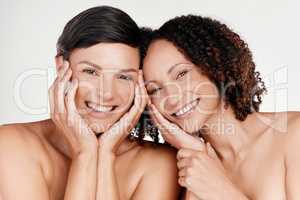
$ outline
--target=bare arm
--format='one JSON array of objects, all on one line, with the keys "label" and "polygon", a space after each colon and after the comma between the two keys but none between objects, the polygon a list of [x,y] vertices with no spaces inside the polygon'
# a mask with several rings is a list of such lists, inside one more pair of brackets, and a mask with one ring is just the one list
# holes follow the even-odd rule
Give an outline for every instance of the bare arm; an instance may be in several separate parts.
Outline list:
[{"label": "bare arm", "polygon": [[[46,179],[42,164],[39,158],[43,151],[41,146],[35,138],[31,136],[31,133],[17,133],[16,131],[1,127],[0,132],[0,199],[11,200],[41,200],[39,199],[48,200],[52,199],[48,185],[49,183]],[[85,152],[80,154],[75,158],[73,160],[71,165],[64,199],[80,200],[85,199],[95,199],[96,177],[96,165],[97,163],[96,154],[92,152]]]},{"label": "bare arm", "polygon": [[98,163],[98,171],[97,178],[98,176],[97,191],[97,200],[102,200],[106,199],[115,200],[121,200],[120,195],[116,177],[115,174],[115,167],[114,169],[115,163],[115,155],[107,153],[108,152],[102,152],[100,148],[99,152]]},{"label": "bare arm", "polygon": [[64,200],[75,200],[90,199],[92,200],[96,198],[96,179],[97,159],[97,155],[96,150],[94,154],[94,152],[85,152],[81,153],[74,159],[73,160],[70,169],[68,181],[65,194]]},{"label": "bare arm", "polygon": [[16,136],[21,136],[13,133],[8,132],[4,132],[0,129],[0,195],[0,199],[11,200],[39,200],[41,199],[46,200],[50,200],[47,184],[45,179],[43,173],[42,169],[39,163],[31,154],[31,150],[24,141]]},{"label": "bare arm", "polygon": [[72,73],[69,63],[67,61],[63,62],[57,77],[55,81],[49,90],[49,94],[51,114],[51,119],[55,124],[60,135],[68,150],[68,155],[72,161],[69,173],[67,185],[64,200],[70,200],[95,199],[96,195],[97,151],[97,139],[95,135],[78,113],[75,103],[75,98],[77,90],[79,86],[79,81],[74,78],[71,82],[70,86],[66,94],[65,93],[66,84],[70,80]]}]

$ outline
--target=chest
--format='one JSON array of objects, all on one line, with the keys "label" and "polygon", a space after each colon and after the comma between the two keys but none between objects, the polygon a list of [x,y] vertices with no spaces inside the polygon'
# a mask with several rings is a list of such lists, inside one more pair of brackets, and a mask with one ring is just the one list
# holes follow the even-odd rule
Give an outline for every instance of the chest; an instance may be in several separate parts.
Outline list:
[{"label": "chest", "polygon": [[268,154],[270,153],[263,154],[262,154],[251,157],[242,163],[232,174],[232,178],[236,184],[240,186],[240,189],[252,199],[279,200],[285,200],[285,169],[283,156],[279,154]]},{"label": "chest", "polygon": [[45,165],[45,174],[48,185],[48,189],[50,198],[52,200],[62,200],[64,197],[65,191],[67,184],[68,177],[70,164],[70,161],[55,152],[50,150],[48,158]]},{"label": "chest", "polygon": [[[127,155],[117,159],[115,165],[115,175],[117,182],[120,195],[123,199],[130,199],[136,188],[142,176],[142,171],[136,166],[138,165],[134,160],[134,156]],[[49,160],[47,174],[49,182],[49,190],[51,199],[56,200],[62,200],[64,197],[65,191],[68,181],[68,176],[71,164],[71,162],[67,160],[59,154],[52,152]],[[95,181],[97,181],[97,177],[95,177]]]},{"label": "chest", "polygon": [[118,158],[115,164],[115,175],[117,180],[118,188],[120,193],[121,199],[131,199],[141,179],[142,179],[144,170],[143,169],[140,165],[138,161],[136,161],[134,156],[130,155],[128,155]]}]

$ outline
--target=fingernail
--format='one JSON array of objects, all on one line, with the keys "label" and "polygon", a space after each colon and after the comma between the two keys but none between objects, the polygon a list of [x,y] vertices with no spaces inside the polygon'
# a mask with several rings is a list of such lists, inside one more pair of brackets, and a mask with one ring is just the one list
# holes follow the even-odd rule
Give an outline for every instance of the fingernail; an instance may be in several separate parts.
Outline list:
[{"label": "fingernail", "polygon": [[68,61],[64,60],[63,64],[65,68],[68,68]]},{"label": "fingernail", "polygon": [[207,143],[208,147],[208,148],[213,149],[213,148],[209,142]]},{"label": "fingernail", "polygon": [[205,142],[203,138],[201,137],[200,136],[200,141],[204,143]]}]

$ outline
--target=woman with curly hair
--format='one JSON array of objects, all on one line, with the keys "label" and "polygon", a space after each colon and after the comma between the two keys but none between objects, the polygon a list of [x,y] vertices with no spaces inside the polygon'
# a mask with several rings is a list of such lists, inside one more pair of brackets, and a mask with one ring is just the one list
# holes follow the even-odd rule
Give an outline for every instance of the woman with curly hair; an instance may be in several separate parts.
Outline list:
[{"label": "woman with curly hair", "polygon": [[227,26],[214,19],[199,16],[189,15],[174,18],[168,21],[156,31],[148,32],[149,39],[145,48],[143,64],[143,70],[146,83],[146,88],[151,100],[148,105],[153,119],[167,142],[178,149],[177,158],[177,166],[179,170],[179,184],[187,189],[186,199],[192,198],[209,200],[214,199],[273,199],[295,199],[300,197],[300,191],[297,187],[300,183],[300,137],[299,128],[300,116],[298,112],[267,113],[259,112],[259,106],[262,102],[261,97],[267,91],[260,77],[260,73],[256,71],[251,52],[245,42]]}]

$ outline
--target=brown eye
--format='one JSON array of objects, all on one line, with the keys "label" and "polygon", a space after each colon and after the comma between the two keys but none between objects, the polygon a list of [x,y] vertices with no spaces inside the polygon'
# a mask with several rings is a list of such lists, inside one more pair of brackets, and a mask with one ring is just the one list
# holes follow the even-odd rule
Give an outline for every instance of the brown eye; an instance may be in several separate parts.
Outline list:
[{"label": "brown eye", "polygon": [[160,90],[162,89],[160,88],[153,88],[155,89],[150,89],[148,92],[149,95],[152,95],[156,93]]},{"label": "brown eye", "polygon": [[132,76],[123,74],[118,75],[118,78],[121,79],[130,81],[133,80]]},{"label": "brown eye", "polygon": [[179,72],[176,77],[176,81],[177,80],[185,76],[188,72],[188,70],[184,70],[184,71]]},{"label": "brown eye", "polygon": [[97,75],[96,70],[92,69],[83,69],[83,72],[91,75]]}]

